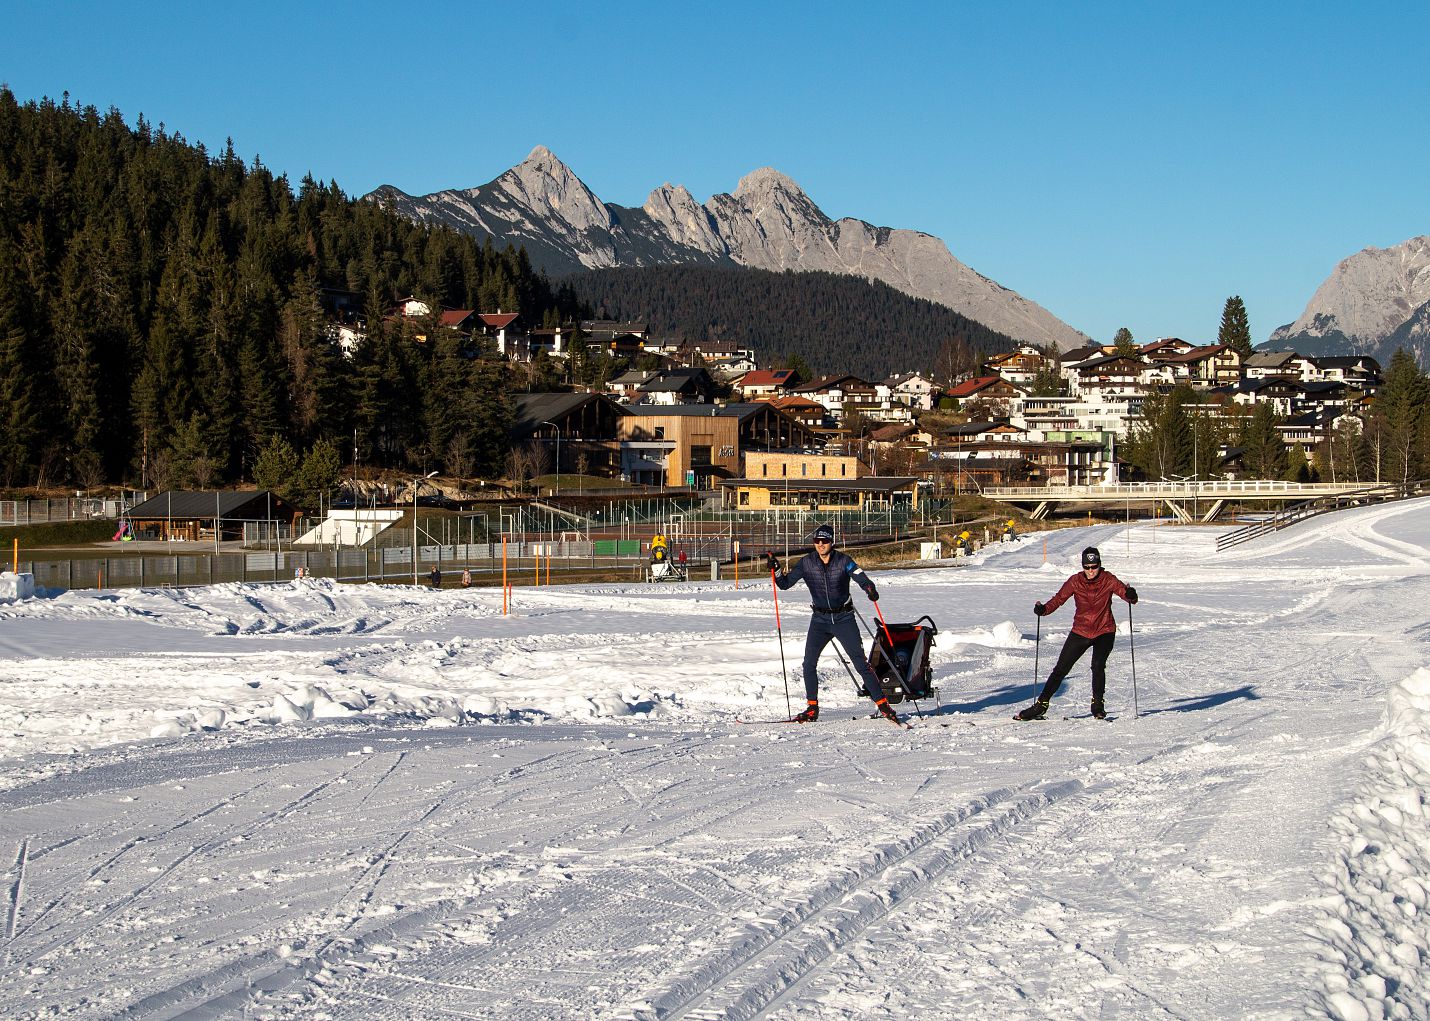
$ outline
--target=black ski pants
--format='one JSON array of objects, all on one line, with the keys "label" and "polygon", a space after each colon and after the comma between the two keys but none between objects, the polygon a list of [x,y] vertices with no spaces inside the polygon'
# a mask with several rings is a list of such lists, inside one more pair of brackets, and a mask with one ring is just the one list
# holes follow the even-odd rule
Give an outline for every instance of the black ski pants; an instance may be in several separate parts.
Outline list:
[{"label": "black ski pants", "polygon": [[884,697],[881,682],[870,666],[863,650],[861,635],[852,609],[832,614],[815,611],[811,618],[805,646],[803,672],[807,700],[818,700],[818,659],[831,640],[837,640],[842,647],[863,682],[865,691],[876,702]]},{"label": "black ski pants", "polygon": [[1042,701],[1049,702],[1059,689],[1064,679],[1073,667],[1090,647],[1093,651],[1091,663],[1092,677],[1092,700],[1098,702],[1104,701],[1106,682],[1106,664],[1114,645],[1115,632],[1110,632],[1092,639],[1075,633],[1070,633],[1064,644],[1056,664],[1045,685],[1040,697]]}]

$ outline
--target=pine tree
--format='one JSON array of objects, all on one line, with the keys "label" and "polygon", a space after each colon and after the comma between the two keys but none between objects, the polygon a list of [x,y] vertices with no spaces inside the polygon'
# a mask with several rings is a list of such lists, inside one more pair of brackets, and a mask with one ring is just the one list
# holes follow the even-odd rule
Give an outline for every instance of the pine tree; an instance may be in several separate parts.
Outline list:
[{"label": "pine tree", "polygon": [[1281,479],[1284,473],[1287,459],[1286,447],[1277,428],[1278,418],[1270,402],[1257,402],[1252,413],[1244,422],[1240,443],[1243,449],[1242,465],[1249,478],[1270,480]]},{"label": "pine tree", "polygon": [[1131,332],[1127,327],[1121,327],[1113,338],[1114,353],[1121,357],[1135,357],[1138,352],[1138,349]]},{"label": "pine tree", "polygon": [[1232,296],[1227,299],[1225,303],[1218,335],[1218,343],[1228,346],[1245,358],[1252,354],[1253,347],[1246,308],[1240,296]]}]

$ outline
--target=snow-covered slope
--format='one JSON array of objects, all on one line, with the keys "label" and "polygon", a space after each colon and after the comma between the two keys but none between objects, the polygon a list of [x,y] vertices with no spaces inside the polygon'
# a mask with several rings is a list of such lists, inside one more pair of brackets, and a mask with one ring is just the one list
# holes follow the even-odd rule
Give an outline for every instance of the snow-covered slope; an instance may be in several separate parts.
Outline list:
[{"label": "snow-covered slope", "polygon": [[771,270],[824,271],[878,280],[908,294],[934,301],[1015,339],[1067,349],[1088,343],[1088,338],[1033,302],[979,274],[955,258],[941,239],[916,231],[873,226],[858,219],[830,220],[793,180],[768,167],[743,177],[733,194],[717,194],[701,206],[684,186],[665,185],[655,189],[639,209],[602,203],[568,167],[546,148],[538,146],[525,161],[483,186],[416,197],[387,185],[366,196],[413,219],[444,224],[481,236],[525,246],[533,263],[556,275],[583,269],[680,263],[717,263]]},{"label": "snow-covered slope", "polygon": [[[879,573],[883,611],[891,621],[931,614],[941,629],[932,660],[944,703],[906,732],[867,718],[838,662],[826,655],[820,724],[736,725],[787,713],[781,662],[798,663],[807,599],[788,592],[778,635],[767,582],[521,588],[504,618],[498,592],[296,583],[68,593],[0,604],[0,840],[6,866],[0,1017],[120,1017],[628,1019],[681,1018],[1354,1018],[1427,1016],[1430,736],[1430,688],[1422,607],[1430,600],[1430,501],[1326,515],[1218,556],[1214,529],[1107,525],[1065,529],[933,569]],[[1118,603],[1107,725],[1087,718],[1088,664],[1077,666],[1046,723],[1012,723],[1067,634],[1071,608],[1035,623],[1030,605],[1052,594],[1090,542],[1143,599],[1132,611]]]}]

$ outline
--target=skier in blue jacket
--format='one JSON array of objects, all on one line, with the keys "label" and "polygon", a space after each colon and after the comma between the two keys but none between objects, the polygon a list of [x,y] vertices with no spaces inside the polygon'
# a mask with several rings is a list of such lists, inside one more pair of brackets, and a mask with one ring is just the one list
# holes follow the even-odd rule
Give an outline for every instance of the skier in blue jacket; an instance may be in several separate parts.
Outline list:
[{"label": "skier in blue jacket", "polygon": [[831,640],[838,640],[864,682],[864,689],[884,717],[897,723],[899,719],[884,695],[882,686],[863,652],[860,631],[856,623],[850,589],[851,581],[859,586],[872,602],[878,603],[878,592],[873,582],[851,557],[833,548],[833,529],[825,523],[816,528],[813,535],[814,551],[800,558],[788,572],[781,572],[779,562],[773,553],[766,553],[767,567],[774,573],[776,586],[785,591],[801,580],[808,586],[814,602],[804,653],[803,670],[808,708],[794,717],[797,722],[812,723],[818,719],[818,681],[817,666],[820,655]]}]

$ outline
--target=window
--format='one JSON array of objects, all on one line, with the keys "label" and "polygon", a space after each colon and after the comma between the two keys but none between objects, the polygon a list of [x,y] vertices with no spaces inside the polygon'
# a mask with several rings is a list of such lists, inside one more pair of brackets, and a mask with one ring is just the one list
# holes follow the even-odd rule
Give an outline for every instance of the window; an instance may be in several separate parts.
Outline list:
[{"label": "window", "polygon": [[713,449],[711,445],[692,445],[690,449],[690,466],[696,468],[713,466],[712,455]]}]

